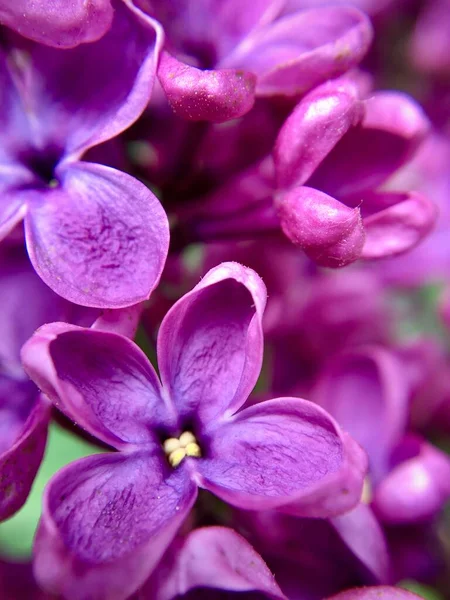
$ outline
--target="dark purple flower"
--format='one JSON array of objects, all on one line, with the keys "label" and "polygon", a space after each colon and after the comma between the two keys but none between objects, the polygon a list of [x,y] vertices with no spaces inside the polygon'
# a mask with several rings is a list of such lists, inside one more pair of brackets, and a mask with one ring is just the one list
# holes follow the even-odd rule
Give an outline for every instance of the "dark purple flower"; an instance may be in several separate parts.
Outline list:
[{"label": "dark purple flower", "polygon": [[93,456],[69,465],[55,476],[47,488],[35,550],[37,579],[48,589],[78,600],[87,598],[89,593],[100,598],[123,598],[142,584],[174,536],[195,501],[198,487],[205,488],[236,507],[251,510],[276,508],[290,514],[306,516],[330,516],[350,509],[359,499],[366,466],[366,456],[347,434],[341,432],[323,409],[308,401],[292,398],[278,398],[239,411],[255,384],[261,368],[263,344],[261,322],[267,291],[255,272],[236,263],[225,263],[211,270],[193,290],[178,301],[164,318],[158,335],[158,355],[162,386],[146,356],[130,341],[119,335],[84,329],[60,323],[43,326],[24,347],[22,355],[26,371],[55,404],[79,425],[120,452]]},{"label": "dark purple flower", "polygon": [[73,302],[87,306],[118,308],[131,305],[147,298],[158,282],[167,253],[169,233],[166,215],[156,197],[141,183],[129,175],[103,165],[79,161],[85,151],[115,136],[129,126],[145,108],[150,96],[162,36],[157,26],[128,2],[117,2],[112,27],[99,41],[69,50],[56,50],[12,36],[8,37],[0,54],[0,76],[2,95],[0,170],[0,188],[2,192],[0,207],[0,231],[3,237],[24,217],[26,241],[31,260],[40,277],[57,293]]},{"label": "dark purple flower", "polygon": [[223,121],[241,116],[250,110],[256,96],[299,96],[329,78],[339,76],[357,64],[364,55],[371,41],[372,33],[369,21],[362,13],[351,7],[325,7],[297,11],[293,14],[280,17],[284,2],[279,0],[260,0],[243,4],[237,0],[218,1],[214,0],[179,0],[168,3],[160,0],[142,0],[141,5],[163,25],[167,38],[158,71],[158,76],[170,103],[177,115],[192,120]]},{"label": "dark purple flower", "polygon": [[27,0],[0,0],[0,23],[13,29],[22,35],[38,42],[51,46],[62,48],[71,48],[83,43],[92,42],[97,40],[104,35],[111,25],[113,17],[113,9],[111,5],[111,0],[72,0],[68,2],[64,0],[35,0],[31,2]]},{"label": "dark purple flower", "polygon": [[175,540],[166,553],[163,559],[138,595],[139,600],[208,600],[220,600],[226,597],[248,599],[287,600],[279,588],[273,576],[263,560],[244,538],[231,529],[223,527],[206,527],[192,531],[185,539]]}]

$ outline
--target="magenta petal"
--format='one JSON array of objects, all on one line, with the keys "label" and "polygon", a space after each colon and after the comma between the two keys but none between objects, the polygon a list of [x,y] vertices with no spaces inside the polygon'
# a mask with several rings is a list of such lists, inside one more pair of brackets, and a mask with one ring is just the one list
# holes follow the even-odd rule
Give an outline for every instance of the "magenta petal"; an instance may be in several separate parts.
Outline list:
[{"label": "magenta petal", "polygon": [[147,298],[158,283],[167,256],[169,237],[167,217],[159,201],[147,187],[129,175],[108,167],[91,163],[76,163],[61,169],[61,187],[43,192],[30,193],[29,211],[25,221],[27,245],[34,267],[45,283],[61,296],[77,304],[102,308],[119,308],[134,304]]},{"label": "magenta petal", "polygon": [[19,510],[25,502],[27,498],[44,454],[47,436],[47,430],[50,417],[50,404],[45,398],[39,395],[23,427],[21,434],[12,446],[6,451],[0,454],[0,521],[9,517]]},{"label": "magenta petal", "polygon": [[312,91],[299,103],[285,122],[278,135],[274,151],[274,157],[278,186],[282,189],[304,184],[318,166],[344,135],[350,127],[358,122],[362,115],[362,106],[357,88],[350,80],[342,79],[329,82]]},{"label": "magenta petal", "polygon": [[44,393],[70,418],[94,436],[115,447],[122,447],[130,443],[154,443],[154,436],[150,425],[163,421],[165,414],[163,400],[161,399],[159,382],[152,366],[141,350],[127,338],[116,334],[86,329],[61,323],[42,326],[22,348],[22,362],[27,373]]},{"label": "magenta petal", "polygon": [[298,95],[327,80],[340,75],[359,63],[369,47],[372,37],[372,30],[368,18],[358,10],[347,7],[329,7],[302,11],[283,17],[271,24],[256,30],[254,34],[247,37],[242,45],[223,61],[222,66],[238,66],[255,73],[258,77],[257,94],[266,96],[275,94]]},{"label": "magenta petal", "polygon": [[380,202],[389,206],[363,220],[366,238],[362,253],[363,258],[378,258],[400,254],[414,247],[426,236],[430,233],[436,221],[437,215],[436,206],[427,198],[416,192],[402,193],[387,192],[378,194]]},{"label": "magenta petal", "polygon": [[133,340],[135,336],[144,307],[144,303],[143,302],[121,309],[104,309],[99,316],[91,326],[92,329],[119,334]]},{"label": "magenta petal", "polygon": [[223,527],[204,527],[193,531],[187,536],[178,549],[169,549],[167,558],[157,569],[145,588],[154,593],[155,600],[173,600],[197,588],[208,589],[213,597],[213,589],[237,593],[252,592],[263,594],[264,598],[285,600],[285,597],[277,585],[271,572],[261,557],[242,536],[231,529]]},{"label": "magenta petal", "polygon": [[352,510],[344,514],[338,516],[331,519],[331,523],[347,546],[363,565],[366,567],[373,577],[372,581],[383,583],[390,581],[390,564],[387,544],[382,528],[372,512],[371,508],[364,504],[359,504]]},{"label": "magenta petal", "polygon": [[365,192],[378,187],[405,163],[415,152],[429,130],[429,121],[420,106],[405,94],[394,92],[378,92],[365,101],[363,118],[357,126],[349,130],[317,169],[308,183],[311,187],[317,187],[330,194],[355,205],[361,204],[364,211]]},{"label": "magenta petal", "polygon": [[[330,413],[345,431],[349,433],[368,452],[371,475],[376,483],[387,473],[391,451],[403,434],[407,424],[409,393],[402,365],[395,355],[381,348],[370,347],[344,355],[330,362],[319,378],[314,400]],[[359,409],[355,413],[356,403]]]},{"label": "magenta petal", "polygon": [[205,436],[208,440],[206,455],[196,463],[201,479],[199,484],[235,506],[252,510],[281,507],[283,511],[299,516],[324,517],[346,511],[359,501],[367,463],[365,454],[348,435],[340,431],[339,427],[325,411],[311,402],[294,398],[280,398],[258,404],[244,410],[226,422],[206,431]]},{"label": "magenta petal", "polygon": [[261,322],[266,300],[266,290],[262,281],[254,271],[237,263],[223,263],[208,272],[199,284],[177,302],[167,314],[160,327],[158,339],[158,356],[161,378],[179,414],[198,419],[204,423],[221,417],[224,413],[231,414],[244,403],[254,386],[259,375],[262,362],[263,343]]},{"label": "magenta petal", "polygon": [[450,498],[450,461],[449,457],[425,441],[420,439],[406,438],[396,451],[397,454],[406,454],[407,459],[398,464],[378,486],[375,491],[373,507],[376,513],[384,522],[391,524],[397,524],[425,522],[434,516]]},{"label": "magenta petal", "polygon": [[41,43],[61,48],[70,48],[82,43],[92,42],[102,37],[112,24],[113,10],[110,0],[95,0],[87,3],[83,0],[72,0],[68,2],[64,0],[57,0],[50,3],[46,0],[35,0],[31,2],[27,0],[17,0],[13,3],[8,0],[0,0],[0,22],[15,30],[24,36]]},{"label": "magenta petal", "polygon": [[42,516],[34,547],[34,571],[39,584],[47,590],[74,600],[84,600],[88,598],[123,599],[135,591],[149,575],[178,530],[195,500],[196,488],[183,469],[172,470],[168,475],[165,461],[145,453],[125,454],[98,455],[75,462],[58,472],[49,483],[44,496]]},{"label": "magenta petal", "polygon": [[158,72],[158,77],[166,95],[170,105],[177,116],[185,119],[194,121],[203,120],[215,122],[222,122],[240,117],[247,113],[252,107],[254,103],[254,93],[256,81],[255,75],[241,70],[228,69],[214,70],[201,70],[177,60],[165,51],[161,57]]},{"label": "magenta petal", "polygon": [[422,598],[412,593],[402,589],[388,586],[375,586],[371,587],[357,588],[339,593],[338,595],[331,597],[325,600],[423,600]]},{"label": "magenta petal", "polygon": [[323,266],[332,267],[341,267],[354,261],[360,257],[365,239],[365,235],[359,208],[349,208],[334,198],[316,189],[302,186],[293,188],[278,195],[276,199],[276,208],[284,234],[296,245],[302,248],[314,261]]},{"label": "magenta petal", "polygon": [[28,66],[26,83],[27,99],[32,98],[36,121],[34,125],[35,135],[44,141],[42,145],[55,146],[63,150],[72,160],[76,160],[89,148],[114,137],[131,125],[145,109],[150,99],[162,40],[162,33],[159,25],[149,17],[133,6],[132,0],[122,0],[114,3],[114,16],[112,25],[108,32],[97,42],[81,45],[73,49],[61,50],[35,45],[30,53],[31,62]]}]

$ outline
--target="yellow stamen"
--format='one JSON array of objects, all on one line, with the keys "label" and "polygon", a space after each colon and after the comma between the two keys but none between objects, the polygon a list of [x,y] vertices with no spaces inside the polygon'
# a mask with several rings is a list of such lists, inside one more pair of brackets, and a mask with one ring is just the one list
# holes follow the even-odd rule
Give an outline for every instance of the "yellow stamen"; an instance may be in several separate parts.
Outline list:
[{"label": "yellow stamen", "polygon": [[168,438],[168,439],[164,441],[163,446],[164,452],[168,455],[169,455],[176,450],[182,446],[179,439],[177,438]]},{"label": "yellow stamen", "polygon": [[361,497],[361,502],[365,504],[370,504],[372,500],[373,495],[372,490],[372,486],[369,478],[367,477],[366,476],[363,483],[363,487]]},{"label": "yellow stamen", "polygon": [[170,453],[168,459],[172,467],[177,467],[185,457],[186,453],[185,449],[181,448],[179,448]]},{"label": "yellow stamen", "polygon": [[181,434],[179,438],[169,438],[163,442],[163,448],[168,460],[172,467],[177,467],[186,456],[193,457],[201,457],[201,449],[196,440],[195,436],[190,431],[186,431]]},{"label": "yellow stamen", "polygon": [[187,444],[185,451],[186,451],[186,455],[192,457],[199,457],[201,456],[201,452],[200,448],[198,444],[194,442]]}]

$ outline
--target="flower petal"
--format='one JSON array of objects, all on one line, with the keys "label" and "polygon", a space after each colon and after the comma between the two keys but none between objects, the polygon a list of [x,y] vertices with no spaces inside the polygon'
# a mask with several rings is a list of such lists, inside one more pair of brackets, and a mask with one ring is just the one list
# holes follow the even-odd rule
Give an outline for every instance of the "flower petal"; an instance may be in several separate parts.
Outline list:
[{"label": "flower petal", "polygon": [[[370,347],[346,354],[328,363],[327,368],[321,373],[313,399],[332,415],[344,430],[348,432],[368,453],[370,470],[372,479],[376,484],[385,475],[388,469],[391,451],[405,431],[409,407],[409,392],[402,365],[394,354],[379,347]],[[359,410],[355,413],[356,402]]]},{"label": "flower petal", "polygon": [[201,70],[179,61],[166,52],[163,52],[158,69],[158,77],[172,109],[177,116],[192,121],[205,120],[219,123],[237,118],[244,115],[252,108],[255,99],[254,94],[256,78],[252,73],[232,69],[210,70]]},{"label": "flower petal", "polygon": [[383,522],[390,524],[399,524],[425,522],[436,515],[450,497],[450,458],[422,439],[409,437],[405,439],[399,446],[394,455],[406,456],[406,460],[398,463],[376,489],[374,497],[374,509]]},{"label": "flower petal", "polygon": [[310,258],[320,265],[333,268],[345,266],[359,258],[365,242],[365,234],[359,208],[350,208],[334,198],[316,189],[305,186],[300,186],[281,193],[276,198],[276,210],[279,217],[283,232],[293,244],[302,248]]},{"label": "flower petal", "polygon": [[397,92],[377,92],[365,101],[363,117],[360,123],[346,133],[314,173],[308,185],[316,187],[353,205],[364,205],[364,192],[377,188],[410,159],[424,139],[430,128],[429,121],[420,105],[405,94]]},{"label": "flower petal", "polygon": [[431,232],[437,217],[437,210],[434,204],[426,197],[416,192],[403,193],[385,192],[376,195],[379,203],[389,206],[363,220],[366,237],[362,252],[362,258],[378,258],[400,254],[414,247]]},{"label": "flower petal", "polygon": [[15,30],[22,35],[40,43],[61,48],[70,48],[82,43],[92,42],[102,37],[112,24],[113,10],[110,0],[95,0],[87,3],[83,0],[72,1],[68,3],[64,0],[57,0],[50,5],[47,0],[38,0],[31,3],[27,0],[17,0],[13,4],[8,0],[0,0],[0,22]]},{"label": "flower petal", "polygon": [[359,91],[353,82],[348,79],[339,79],[322,85],[310,93],[299,103],[280,129],[274,151],[274,157],[278,186],[283,189],[304,184],[323,160],[350,128],[358,122],[362,115],[362,104],[359,99]]},{"label": "flower petal", "polygon": [[387,586],[376,586],[372,587],[357,588],[345,591],[325,600],[423,600],[422,597],[400,588]]},{"label": "flower petal", "polygon": [[233,505],[246,509],[254,510],[280,507],[285,512],[299,516],[324,517],[346,511],[359,501],[367,462],[365,454],[347,434],[343,433],[325,411],[311,402],[294,398],[280,398],[258,404],[239,412],[226,423],[206,430],[203,442],[204,456],[196,464],[200,477],[199,484]]},{"label": "flower petal", "polygon": [[112,27],[99,41],[66,50],[59,50],[36,44],[27,55],[22,76],[26,85],[26,104],[33,117],[34,133],[37,148],[51,146],[62,149],[74,161],[89,148],[114,137],[132,124],[145,109],[149,101],[155,76],[162,37],[160,26],[134,6],[131,0],[125,0],[115,3]]},{"label": "flower petal", "polygon": [[116,334],[92,330],[61,323],[53,323],[40,328],[22,349],[22,362],[27,373],[60,410],[94,436],[115,447],[122,447],[128,444],[153,443],[154,439],[151,424],[157,424],[164,420],[165,412],[158,379],[148,359],[138,347],[125,337]]},{"label": "flower petal", "polygon": [[275,581],[273,576],[261,557],[242,536],[231,529],[223,527],[204,527],[192,531],[177,548],[169,549],[164,562],[159,566],[143,590],[144,597],[146,588],[154,594],[154,600],[172,600],[198,588],[207,590],[212,598],[215,590],[238,593],[251,592],[263,594],[264,598],[281,600],[285,598]]},{"label": "flower petal", "polygon": [[35,403],[24,425],[19,437],[8,450],[0,454],[0,521],[10,517],[22,507],[26,500],[43,457],[47,438],[47,430],[50,417],[50,403],[35,390]]},{"label": "flower petal", "polygon": [[119,308],[132,305],[147,298],[158,283],[167,256],[169,237],[167,217],[158,200],[147,187],[129,175],[108,167],[91,163],[76,163],[61,169],[61,186],[41,192],[29,192],[29,211],[25,222],[27,245],[32,262],[39,275],[55,292],[77,304],[102,308]]},{"label": "flower petal", "polygon": [[198,419],[204,423],[221,417],[224,413],[231,414],[244,403],[255,384],[261,369],[263,345],[261,321],[266,301],[266,290],[262,281],[254,271],[239,264],[228,262],[210,270],[196,287],[177,302],[168,313],[162,322],[158,338],[158,356],[161,378],[179,414],[189,418]]},{"label": "flower petal", "polygon": [[241,67],[256,74],[258,78],[256,93],[265,96],[279,94],[291,96],[303,94],[326,80],[339,76],[358,64],[365,54],[372,39],[372,30],[369,19],[358,10],[348,7],[324,7],[316,9],[306,10],[280,18],[273,23],[257,30],[245,39],[241,45],[219,65],[223,67]]},{"label": "flower petal", "polygon": [[43,512],[34,546],[35,574],[40,585],[52,593],[76,600],[94,598],[122,599],[133,593],[147,578],[176,533],[195,500],[196,489],[183,468],[167,472],[168,465],[157,456],[141,453],[126,455],[117,453],[99,455],[80,460],[59,471],[48,484],[44,497]]},{"label": "flower petal", "polygon": [[133,340],[135,336],[144,307],[144,303],[142,302],[123,309],[104,309],[91,326],[92,329],[120,334]]}]

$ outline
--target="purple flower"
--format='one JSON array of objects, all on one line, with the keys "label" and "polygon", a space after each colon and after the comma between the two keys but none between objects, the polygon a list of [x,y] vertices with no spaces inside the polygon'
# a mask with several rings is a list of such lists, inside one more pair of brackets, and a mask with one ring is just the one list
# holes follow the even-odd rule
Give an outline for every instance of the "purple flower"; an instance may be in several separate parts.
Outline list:
[{"label": "purple flower", "polygon": [[317,517],[337,514],[351,508],[359,499],[367,459],[362,451],[321,408],[302,399],[278,398],[239,411],[255,384],[261,368],[263,346],[261,320],[266,300],[266,289],[255,272],[236,263],[225,263],[211,270],[200,283],[173,306],[161,324],[158,339],[158,355],[162,386],[147,358],[131,341],[119,335],[83,329],[59,323],[44,326],[25,344],[22,355],[26,371],[61,410],[92,434],[120,452],[93,456],[69,465],[55,476],[47,488],[35,550],[37,579],[48,589],[81,600],[91,595],[109,599],[122,598],[141,586],[174,536],[195,501],[198,487],[204,488],[237,507],[250,510],[275,508],[291,514]]},{"label": "purple flower", "polygon": [[227,591],[231,598],[237,596],[244,599],[263,598],[270,600],[286,600],[270,571],[262,559],[246,540],[233,530],[223,527],[206,527],[193,531],[182,540],[175,540],[166,552],[165,556],[139,594],[139,600],[176,600],[183,597],[201,600],[220,600]]},{"label": "purple flower", "polygon": [[111,5],[111,0],[91,0],[87,3],[83,0],[72,0],[68,2],[64,0],[34,0],[30,2],[26,0],[17,0],[12,3],[8,0],[0,0],[0,23],[13,29],[22,35],[38,42],[51,46],[63,48],[71,48],[83,43],[96,41],[105,34],[110,27],[113,17],[113,9]]},{"label": "purple flower", "polygon": [[120,308],[145,300],[158,282],[167,253],[169,233],[166,215],[156,197],[142,184],[129,175],[103,165],[79,161],[85,151],[115,136],[129,126],[145,108],[150,96],[161,39],[159,28],[129,3],[117,2],[111,29],[99,41],[69,50],[57,50],[29,42],[16,36],[8,37],[0,54],[0,78],[3,97],[1,122],[0,183],[2,198],[0,205],[0,232],[3,237],[24,217],[26,241],[31,261],[41,278],[58,294],[76,303],[86,306]]},{"label": "purple flower", "polygon": [[167,38],[158,71],[158,77],[173,109],[177,115],[190,120],[224,121],[241,116],[250,110],[256,96],[299,96],[329,78],[339,76],[357,64],[364,55],[371,41],[372,33],[370,24],[366,16],[352,7],[325,7],[298,11],[290,15],[279,17],[284,3],[279,0],[260,0],[243,4],[237,0],[218,1],[214,0],[177,0],[169,3],[159,0],[141,0],[147,12],[159,20],[164,28]]}]

